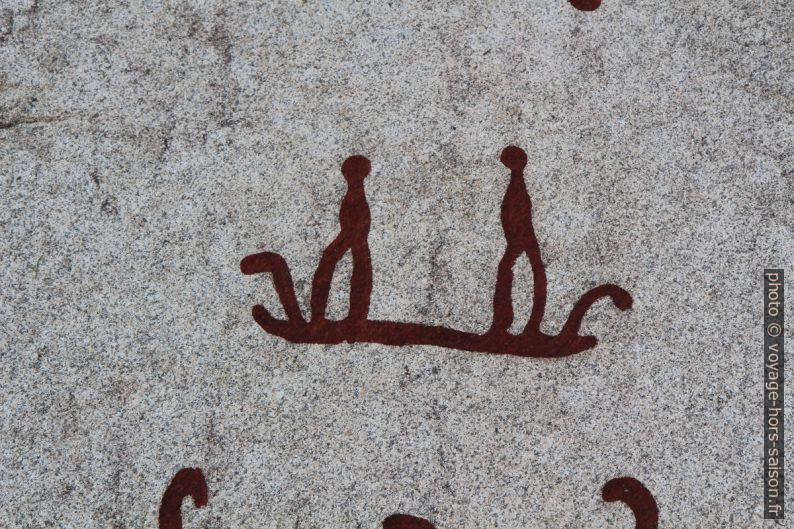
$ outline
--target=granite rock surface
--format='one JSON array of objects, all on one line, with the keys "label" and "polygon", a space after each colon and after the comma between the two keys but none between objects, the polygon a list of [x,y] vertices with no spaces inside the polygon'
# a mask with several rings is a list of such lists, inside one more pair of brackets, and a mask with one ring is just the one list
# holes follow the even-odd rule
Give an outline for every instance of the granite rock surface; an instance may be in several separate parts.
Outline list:
[{"label": "granite rock surface", "polygon": [[[211,491],[206,509],[184,508],[185,528],[374,528],[395,511],[429,518],[439,528],[629,528],[634,522],[626,506],[602,502],[599,489],[612,477],[627,475],[643,481],[659,503],[661,528],[772,527],[762,521],[762,270],[792,265],[794,254],[794,3],[784,2],[605,0],[597,11],[581,13],[564,0],[353,2],[330,1],[107,1],[1,0],[0,5],[0,355],[0,527],[70,529],[155,527],[160,496],[181,467],[202,467]],[[369,156],[373,170],[366,183],[372,218],[370,245],[374,272],[371,317],[484,331],[489,325],[496,267],[505,246],[498,210],[509,178],[498,153],[512,143],[529,153],[526,178],[549,284],[545,330],[556,334],[578,296],[598,283],[617,283],[633,294],[634,307],[625,313],[602,301],[587,316],[583,330],[600,338],[596,349],[558,361],[492,356],[427,346],[295,345],[264,333],[251,319],[251,305],[260,302],[277,313],[278,300],[268,277],[240,275],[240,258],[264,250],[279,252],[289,263],[304,310],[319,255],[338,230],[337,208],[346,189],[339,165],[351,153]],[[516,314],[528,317],[532,275],[523,257],[515,273]],[[331,293],[331,315],[345,315],[350,258],[340,264]]]}]

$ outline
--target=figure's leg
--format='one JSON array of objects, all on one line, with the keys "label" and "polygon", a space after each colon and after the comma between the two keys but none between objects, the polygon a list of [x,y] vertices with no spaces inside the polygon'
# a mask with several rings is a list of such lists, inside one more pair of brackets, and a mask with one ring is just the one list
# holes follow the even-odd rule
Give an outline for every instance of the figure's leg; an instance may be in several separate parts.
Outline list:
[{"label": "figure's leg", "polygon": [[240,267],[243,274],[249,275],[261,273],[272,273],[274,285],[281,302],[288,320],[304,322],[296,297],[292,278],[286,261],[278,254],[271,252],[263,252],[245,257],[240,263]]},{"label": "figure's leg", "polygon": [[325,249],[315,272],[312,283],[312,288],[310,301],[311,313],[311,322],[325,320],[325,313],[332,279],[335,268],[337,264],[342,258],[349,247],[348,241],[340,233],[329,246]]},{"label": "figure's leg", "polygon": [[529,260],[533,276],[533,302],[529,320],[522,334],[527,334],[537,336],[541,335],[540,325],[544,316],[547,296],[547,280],[539,246],[533,233],[527,244],[526,249],[526,253]]},{"label": "figure's leg", "polygon": [[488,333],[506,333],[513,321],[512,293],[513,279],[513,267],[517,258],[520,254],[520,250],[515,246],[508,244],[508,245],[498,267],[496,283],[493,301],[493,318],[491,327]]},{"label": "figure's leg", "polygon": [[351,248],[353,268],[351,279],[349,298],[349,311],[348,320],[354,322],[367,320],[372,288],[372,270],[370,252],[366,239],[363,243],[359,243]]}]

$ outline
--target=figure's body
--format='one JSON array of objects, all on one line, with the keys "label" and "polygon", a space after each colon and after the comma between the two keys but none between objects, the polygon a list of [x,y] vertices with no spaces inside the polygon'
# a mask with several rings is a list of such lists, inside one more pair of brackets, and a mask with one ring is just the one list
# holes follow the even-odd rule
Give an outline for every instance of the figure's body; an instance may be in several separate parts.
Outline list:
[{"label": "figure's body", "polygon": [[501,220],[507,244],[506,250],[499,264],[494,297],[494,313],[490,333],[505,334],[513,322],[512,292],[513,278],[513,267],[518,257],[523,253],[527,255],[532,271],[534,284],[533,291],[533,302],[530,318],[522,334],[534,337],[541,338],[540,324],[544,314],[546,297],[546,277],[538,243],[532,226],[531,203],[523,177],[523,170],[527,162],[527,156],[523,150],[514,146],[509,146],[503,150],[500,158],[503,164],[511,170],[511,178],[503,200],[501,211]]},{"label": "figure's body", "polygon": [[349,313],[345,321],[352,323],[364,321],[368,314],[372,284],[372,272],[370,254],[367,240],[371,221],[369,207],[367,203],[364,188],[364,180],[370,171],[370,162],[365,156],[350,156],[342,165],[342,172],[348,184],[348,190],[342,201],[339,214],[340,232],[324,251],[313,278],[310,305],[312,322],[325,321],[328,297],[335,268],[347,251],[351,251],[353,267],[350,285],[349,304]]}]

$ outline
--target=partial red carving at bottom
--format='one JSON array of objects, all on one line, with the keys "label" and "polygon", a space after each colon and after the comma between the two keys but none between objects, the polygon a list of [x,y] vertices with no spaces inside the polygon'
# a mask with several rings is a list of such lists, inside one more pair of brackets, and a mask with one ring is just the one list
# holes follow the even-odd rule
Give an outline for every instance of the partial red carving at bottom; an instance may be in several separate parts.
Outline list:
[{"label": "partial red carving at bottom", "polygon": [[[208,488],[202,472],[199,468],[186,468],[179,471],[174,477],[163,495],[159,513],[159,529],[182,529],[181,505],[184,498],[190,496],[198,509],[208,504]],[[602,497],[606,502],[622,501],[632,510],[636,522],[635,529],[658,529],[658,508],[654,497],[642,483],[632,477],[621,477],[610,480],[602,489]],[[393,514],[382,521],[382,529],[435,529],[434,525],[425,519],[405,514]]]}]

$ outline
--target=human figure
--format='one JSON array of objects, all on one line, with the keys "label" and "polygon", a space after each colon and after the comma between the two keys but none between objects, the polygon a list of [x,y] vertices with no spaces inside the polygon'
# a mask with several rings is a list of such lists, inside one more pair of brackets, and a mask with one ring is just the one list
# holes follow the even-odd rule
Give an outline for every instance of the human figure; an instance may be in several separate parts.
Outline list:
[{"label": "human figure", "polygon": [[523,170],[527,163],[527,155],[520,147],[508,146],[502,151],[500,161],[511,170],[511,178],[504,197],[501,209],[501,220],[507,244],[506,250],[499,264],[493,304],[494,308],[493,320],[489,333],[506,334],[514,319],[512,303],[513,267],[521,253],[525,253],[530,263],[533,276],[533,304],[529,320],[522,334],[537,338],[541,338],[540,325],[545,309],[547,281],[539,247],[532,224],[531,209],[531,201],[527,191],[523,175]]},{"label": "human figure", "polygon": [[364,180],[372,167],[367,157],[355,155],[348,158],[343,162],[341,170],[348,184],[347,192],[341,203],[339,216],[340,232],[324,251],[313,278],[310,305],[312,322],[324,321],[330,287],[335,268],[347,251],[351,251],[353,266],[349,297],[349,313],[345,321],[352,323],[364,321],[368,315],[372,285],[372,272],[370,254],[367,240],[371,221],[369,208],[364,191]]}]

